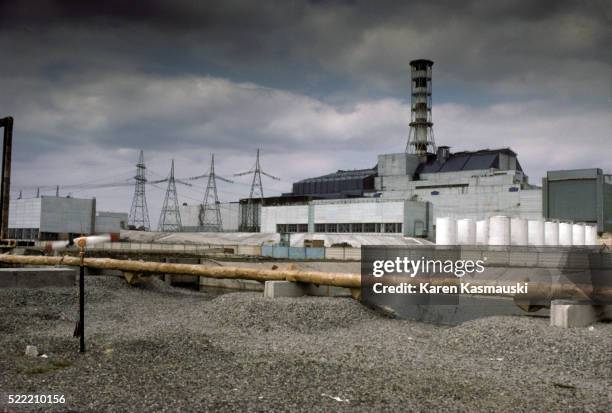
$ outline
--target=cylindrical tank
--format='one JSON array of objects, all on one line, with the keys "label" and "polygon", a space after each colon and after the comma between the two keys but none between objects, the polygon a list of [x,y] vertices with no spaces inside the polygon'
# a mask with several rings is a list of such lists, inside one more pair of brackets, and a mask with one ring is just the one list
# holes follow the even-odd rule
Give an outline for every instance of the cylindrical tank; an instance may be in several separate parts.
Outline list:
[{"label": "cylindrical tank", "polygon": [[489,224],[488,220],[484,219],[486,220],[481,220],[476,222],[476,244],[483,245],[487,245],[488,241],[489,231]]},{"label": "cylindrical tank", "polygon": [[512,218],[510,223],[511,239],[511,245],[527,245],[528,241],[528,225],[526,220],[521,218]]},{"label": "cylindrical tank", "polygon": [[577,246],[584,246],[585,244],[585,225],[583,224],[573,224],[572,229],[572,245]]},{"label": "cylindrical tank", "polygon": [[571,246],[572,244],[572,224],[568,223],[559,223],[559,245],[562,246]]},{"label": "cylindrical tank", "polygon": [[541,246],[545,245],[545,225],[543,221],[539,220],[528,220],[528,245],[533,246]]},{"label": "cylindrical tank", "polygon": [[467,218],[463,219],[457,220],[457,245],[476,245],[476,222],[472,219]]},{"label": "cylindrical tank", "polygon": [[456,221],[449,217],[436,218],[436,245],[456,245],[457,241],[456,234]]},{"label": "cylindrical tank", "polygon": [[559,223],[555,222],[545,222],[544,226],[545,230],[544,239],[544,245],[549,246],[559,246]]},{"label": "cylindrical tank", "polygon": [[489,221],[489,240],[488,244],[495,246],[502,246],[510,244],[510,219],[505,216],[492,216]]},{"label": "cylindrical tank", "polygon": [[585,245],[590,246],[598,245],[597,228],[596,226],[592,225],[586,225],[585,228]]}]

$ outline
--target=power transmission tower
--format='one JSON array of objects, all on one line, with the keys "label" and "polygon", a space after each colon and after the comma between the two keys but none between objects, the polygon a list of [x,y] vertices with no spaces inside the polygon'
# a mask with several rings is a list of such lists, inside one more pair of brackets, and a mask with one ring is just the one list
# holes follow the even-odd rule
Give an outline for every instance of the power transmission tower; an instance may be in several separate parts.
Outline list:
[{"label": "power transmission tower", "polygon": [[216,182],[216,177],[214,167],[214,154],[212,154],[210,171],[208,175],[208,181],[199,217],[200,219],[200,224],[203,228],[204,231],[215,232],[222,232],[222,223],[220,209],[220,204],[218,198]]},{"label": "power transmission tower", "polygon": [[56,188],[56,197],[59,197],[59,185],[57,185]]},{"label": "power transmission tower", "polygon": [[145,189],[145,185],[147,181],[146,176],[146,167],[144,161],[143,151],[141,149],[138,162],[136,166],[137,168],[137,173],[135,177],[136,182],[134,195],[130,211],[128,222],[129,226],[133,226],[138,230],[148,231],[150,228],[150,224]]},{"label": "power transmission tower", "polygon": [[40,198],[40,189],[41,188],[37,187],[36,196],[36,198]]},{"label": "power transmission tower", "polygon": [[264,195],[261,174],[275,180],[280,180],[280,178],[269,174],[261,170],[260,161],[260,150],[257,149],[256,161],[255,165],[251,170],[235,174],[234,176],[241,176],[253,173],[253,178],[249,197],[244,207],[241,202],[240,231],[249,232],[259,232],[260,228],[260,210],[263,203]]},{"label": "power transmission tower", "polygon": [[164,232],[178,232],[182,231],[182,226],[177,193],[174,174],[174,160],[172,160],[170,174],[168,180],[168,184],[166,193],[162,208],[158,226],[158,230]]}]

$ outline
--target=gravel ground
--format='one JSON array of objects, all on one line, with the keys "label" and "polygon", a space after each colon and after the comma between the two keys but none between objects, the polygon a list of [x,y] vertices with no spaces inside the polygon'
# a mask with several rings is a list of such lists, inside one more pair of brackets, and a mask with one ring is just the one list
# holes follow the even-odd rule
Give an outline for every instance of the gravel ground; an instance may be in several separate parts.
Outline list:
[{"label": "gravel ground", "polygon": [[[235,293],[219,296],[169,287],[156,280],[148,287],[132,288],[116,277],[87,277],[87,354],[77,354],[78,340],[72,337],[77,315],[77,298],[73,289],[0,290],[0,411],[219,411],[527,411],[612,411],[612,323],[598,323],[591,329],[560,329],[548,327],[548,320],[523,317],[495,317],[468,322],[452,328],[381,317],[351,299],[323,298],[262,299],[261,294]],[[67,400],[63,405],[7,405],[8,394],[63,394]],[[30,358],[23,355],[27,344],[36,345],[48,358]]]}]

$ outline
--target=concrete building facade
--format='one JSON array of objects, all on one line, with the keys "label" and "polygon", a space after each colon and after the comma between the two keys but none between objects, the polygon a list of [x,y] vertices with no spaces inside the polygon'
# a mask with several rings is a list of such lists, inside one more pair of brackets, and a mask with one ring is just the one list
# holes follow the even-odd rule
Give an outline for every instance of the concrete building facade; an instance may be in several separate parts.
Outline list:
[{"label": "concrete building facade", "polygon": [[377,198],[349,198],[334,200],[315,200],[297,205],[263,206],[261,216],[261,232],[296,233],[328,233],[401,234],[405,236],[426,236],[431,233],[433,220],[432,209],[430,203],[404,200],[392,200]]},{"label": "concrete building facade", "polygon": [[436,155],[431,155],[425,160],[416,155],[405,153],[379,155],[378,174],[375,180],[377,190],[384,199],[410,199],[431,202],[434,206],[434,218],[443,217],[483,219],[496,215],[502,215],[532,219],[542,218],[542,195],[541,188],[530,184],[519,163],[516,154],[509,149],[488,150],[450,154],[449,148],[441,146]]},{"label": "concrete building facade", "polygon": [[70,236],[110,233],[116,233],[125,228],[127,221],[127,213],[123,213],[96,211],[96,200],[65,197],[42,196],[37,198],[21,199],[11,199],[9,205],[9,238],[23,240],[51,240],[66,239]]}]

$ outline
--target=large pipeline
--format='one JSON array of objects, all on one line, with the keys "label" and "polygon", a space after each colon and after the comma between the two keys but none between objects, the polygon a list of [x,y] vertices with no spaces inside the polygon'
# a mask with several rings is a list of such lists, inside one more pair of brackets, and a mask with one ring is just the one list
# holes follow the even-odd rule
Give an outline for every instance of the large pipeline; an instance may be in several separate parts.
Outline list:
[{"label": "large pipeline", "polygon": [[[110,259],[106,258],[85,258],[84,266],[95,269],[118,270],[125,272],[136,273],[177,274],[233,279],[244,279],[260,281],[289,281],[357,289],[361,288],[361,275],[352,273],[336,273],[279,269],[264,269],[210,266],[198,264],[165,263]],[[594,300],[609,302],[612,298],[612,286],[608,285],[595,287],[591,284],[558,283],[532,282],[527,281],[529,294],[513,295],[496,294],[503,296],[513,297],[520,300],[536,301],[547,303],[555,299],[567,299]],[[80,258],[69,256],[25,256],[2,254],[0,258],[0,263],[23,265],[57,265],[80,266]],[[456,278],[429,278],[389,277],[384,284],[414,283],[427,282],[431,285],[457,285],[459,281],[469,282],[474,286],[485,286],[510,284],[510,282],[483,280],[460,280]]]},{"label": "large pipeline", "polygon": [[[136,273],[176,274],[202,276],[217,278],[244,279],[260,281],[282,280],[352,288],[360,288],[361,278],[359,274],[317,272],[313,271],[281,270],[209,266],[197,264],[187,264],[165,263],[110,259],[106,258],[84,258],[84,266],[96,269],[117,270]],[[63,256],[24,256],[2,254],[0,258],[0,263],[27,265],[48,265],[53,266],[57,265],[80,266],[80,261],[79,257]]]}]

